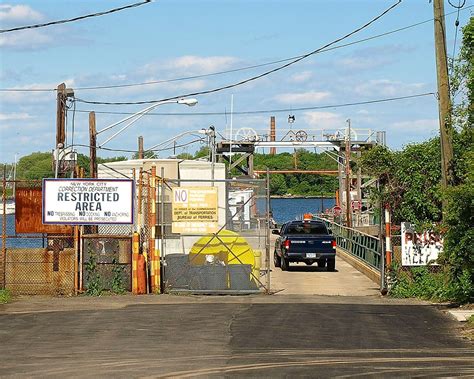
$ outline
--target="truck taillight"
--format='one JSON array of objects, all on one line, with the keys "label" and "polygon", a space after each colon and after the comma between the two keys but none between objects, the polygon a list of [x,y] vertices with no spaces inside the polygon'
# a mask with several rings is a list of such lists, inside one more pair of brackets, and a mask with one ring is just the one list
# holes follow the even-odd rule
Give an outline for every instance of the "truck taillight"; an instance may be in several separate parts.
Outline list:
[{"label": "truck taillight", "polygon": [[284,243],[284,246],[286,250],[287,248],[287,251],[290,247],[290,240],[286,240]]},{"label": "truck taillight", "polygon": [[332,243],[332,247],[335,248],[336,248],[336,240],[333,240]]}]

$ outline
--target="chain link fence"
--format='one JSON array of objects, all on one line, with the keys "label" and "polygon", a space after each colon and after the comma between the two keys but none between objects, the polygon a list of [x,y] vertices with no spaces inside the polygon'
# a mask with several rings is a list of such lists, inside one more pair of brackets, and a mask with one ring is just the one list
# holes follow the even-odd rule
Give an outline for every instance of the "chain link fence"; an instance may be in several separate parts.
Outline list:
[{"label": "chain link fence", "polygon": [[[158,221],[161,239],[161,256],[164,268],[163,287],[166,292],[183,292],[216,294],[270,292],[268,193],[267,180],[233,179],[231,180],[162,180],[159,189],[158,207],[160,216]],[[181,221],[182,210],[176,208],[177,191],[187,191],[187,196],[192,196],[191,191],[203,194],[213,188],[218,196],[215,211],[209,210],[205,205],[202,209],[188,210]],[[211,231],[205,229],[206,222],[192,222],[193,212],[197,218],[210,214],[209,218],[215,221]]]},{"label": "chain link fence", "polygon": [[[0,269],[0,287],[8,289],[15,295],[29,295],[33,294],[56,295],[70,295],[74,293],[75,289],[76,258],[75,251],[76,242],[72,228],[57,227],[45,228],[41,225],[41,181],[36,180],[26,181],[4,180],[2,182],[2,204],[0,212],[2,231]],[[13,192],[17,195],[13,202]]]}]

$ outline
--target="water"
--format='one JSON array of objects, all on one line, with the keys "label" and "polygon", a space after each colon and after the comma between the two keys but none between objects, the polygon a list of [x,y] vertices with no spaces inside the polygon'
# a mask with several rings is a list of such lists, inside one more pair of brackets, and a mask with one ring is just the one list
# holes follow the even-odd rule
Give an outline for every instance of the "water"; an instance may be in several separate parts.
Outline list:
[{"label": "water", "polygon": [[[293,220],[297,217],[305,213],[318,213],[334,206],[336,201],[332,198],[274,198],[270,200],[270,208],[273,213],[273,217],[277,224],[280,225],[288,221]],[[14,247],[22,248],[27,247],[43,247],[45,242],[41,237],[39,238],[8,238],[7,241],[6,246],[11,248]],[[6,215],[7,221],[7,236],[15,236],[15,214]],[[260,198],[257,202],[259,212],[263,213],[265,209],[265,200]],[[2,217],[0,217],[0,229],[2,226]],[[0,238],[0,246],[3,244]]]},{"label": "water", "polygon": [[[22,234],[19,238],[15,238],[15,214],[6,215],[6,233],[8,237],[6,241],[6,248],[36,248],[45,246],[45,242],[41,235],[35,234],[30,234],[28,235],[36,238],[21,238]],[[3,224],[3,215],[0,215],[0,230],[2,230]],[[3,246],[3,241],[0,237],[0,246]]]},{"label": "water", "polygon": [[[294,219],[306,213],[310,213],[314,214],[319,213],[327,209],[332,208],[335,204],[335,198],[274,198],[270,200],[270,208],[273,214],[273,217],[276,223],[280,225],[286,222]],[[265,200],[260,198],[257,202],[258,209],[260,213],[264,213],[265,209]]]},{"label": "water", "polygon": [[335,198],[275,198],[270,200],[270,208],[273,213],[273,217],[277,224],[281,224],[294,219],[299,216],[305,213],[313,213],[313,214],[322,212],[326,209],[331,208],[335,205]]}]

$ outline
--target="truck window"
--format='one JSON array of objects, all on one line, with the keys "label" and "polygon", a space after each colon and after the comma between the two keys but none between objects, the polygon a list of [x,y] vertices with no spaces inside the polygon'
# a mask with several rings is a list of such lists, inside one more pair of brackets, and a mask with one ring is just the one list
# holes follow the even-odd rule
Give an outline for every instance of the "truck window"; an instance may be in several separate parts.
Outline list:
[{"label": "truck window", "polygon": [[312,234],[327,235],[328,233],[325,225],[324,224],[314,223],[300,223],[296,224],[289,224],[285,232],[288,234],[303,235],[308,234]]}]

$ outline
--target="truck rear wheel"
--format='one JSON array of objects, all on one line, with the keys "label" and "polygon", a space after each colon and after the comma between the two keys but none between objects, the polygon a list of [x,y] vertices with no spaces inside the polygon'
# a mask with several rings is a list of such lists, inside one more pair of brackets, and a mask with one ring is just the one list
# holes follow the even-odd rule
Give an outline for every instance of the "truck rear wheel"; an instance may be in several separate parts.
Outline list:
[{"label": "truck rear wheel", "polygon": [[328,259],[327,262],[327,271],[335,271],[335,259]]},{"label": "truck rear wheel", "polygon": [[287,271],[289,267],[289,260],[283,257],[281,257],[281,270],[283,271]]},{"label": "truck rear wheel", "polygon": [[276,251],[274,251],[274,266],[277,267],[281,267],[281,259],[278,255]]}]

